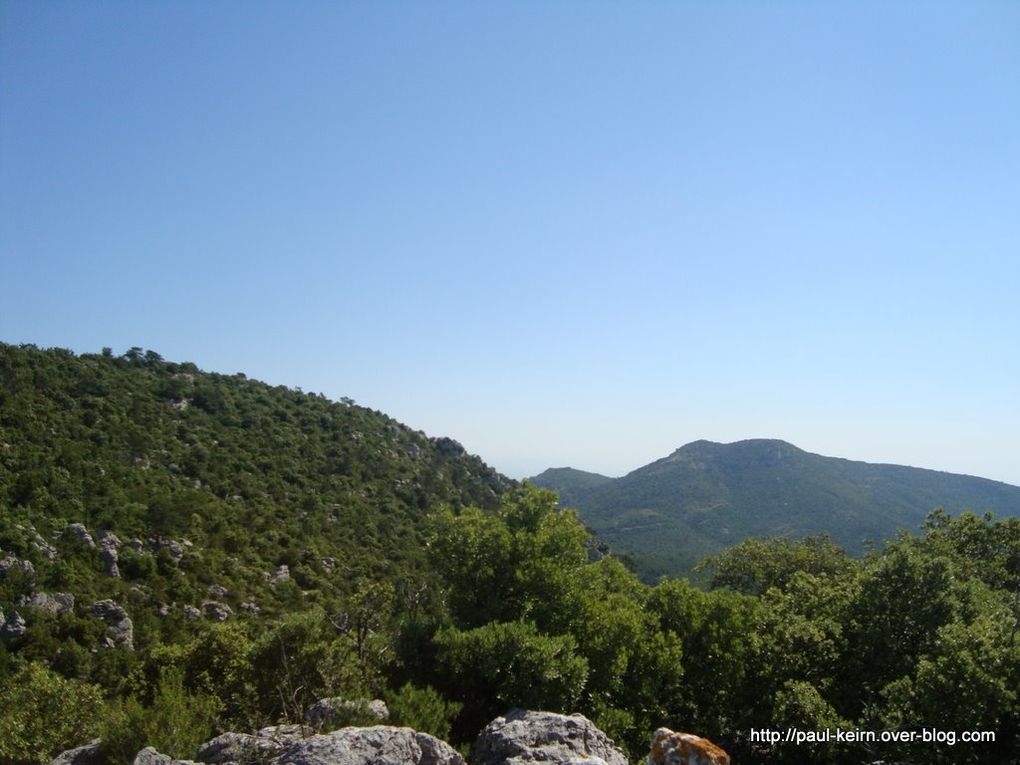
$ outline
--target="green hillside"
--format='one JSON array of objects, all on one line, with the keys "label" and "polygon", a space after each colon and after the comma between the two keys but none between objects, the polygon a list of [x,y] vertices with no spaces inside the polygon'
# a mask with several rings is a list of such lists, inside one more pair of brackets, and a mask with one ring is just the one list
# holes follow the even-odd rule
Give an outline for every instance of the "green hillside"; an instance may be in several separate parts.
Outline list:
[{"label": "green hillside", "polygon": [[[55,535],[71,522],[112,532],[125,542],[134,538],[186,539],[203,551],[188,586],[169,578],[150,597],[188,603],[205,596],[194,588],[215,584],[229,588],[237,602],[259,595],[272,611],[282,598],[262,584],[263,572],[285,564],[300,589],[320,591],[331,577],[321,560],[328,556],[353,579],[359,576],[393,577],[421,567],[421,523],[426,512],[442,504],[493,507],[511,483],[448,438],[429,438],[378,412],[348,402],[333,403],[318,395],[232,376],[202,372],[193,365],[164,362],[155,352],[130,351],[122,357],[0,346],[0,498],[5,517],[31,523],[42,536],[65,545],[71,541]],[[127,555],[127,567],[144,565]]]},{"label": "green hillside", "polygon": [[583,472],[566,469],[547,471],[530,480],[537,485],[559,491],[562,504],[579,509],[582,518],[614,551],[631,554],[645,578],[686,573],[701,559],[751,536],[801,537],[825,533],[854,555],[864,552],[866,543],[892,539],[900,529],[916,531],[928,513],[939,506],[953,513],[969,510],[1007,515],[1020,515],[1020,488],[985,479],[902,466],[865,463],[811,454],[783,441],[761,439],[722,444],[699,440],[679,448],[672,454],[615,480],[585,481]]},{"label": "green hillside", "polygon": [[585,498],[594,491],[612,482],[612,478],[599,474],[567,467],[565,468],[549,468],[540,475],[530,480],[536,485],[547,488],[554,488],[558,495],[561,504],[570,507],[575,507],[581,498]]}]

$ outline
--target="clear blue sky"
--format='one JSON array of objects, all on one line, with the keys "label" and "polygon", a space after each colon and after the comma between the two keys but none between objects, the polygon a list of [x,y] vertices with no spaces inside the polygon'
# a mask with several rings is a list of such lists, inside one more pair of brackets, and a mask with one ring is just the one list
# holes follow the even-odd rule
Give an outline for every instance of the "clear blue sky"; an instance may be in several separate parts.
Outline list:
[{"label": "clear blue sky", "polygon": [[461,2],[3,2],[0,12],[0,340],[92,352],[140,346],[210,369],[355,399],[434,435],[450,435],[513,477],[564,464],[620,475],[693,439],[783,438],[817,453],[972,473],[1020,484],[1020,2]]}]

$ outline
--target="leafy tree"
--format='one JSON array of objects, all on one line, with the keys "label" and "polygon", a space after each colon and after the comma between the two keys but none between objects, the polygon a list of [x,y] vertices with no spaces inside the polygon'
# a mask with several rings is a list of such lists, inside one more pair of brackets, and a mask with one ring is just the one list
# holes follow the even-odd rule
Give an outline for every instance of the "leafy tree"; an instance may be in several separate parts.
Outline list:
[{"label": "leafy tree", "polygon": [[851,560],[841,548],[833,543],[826,534],[798,540],[783,538],[749,538],[717,555],[708,558],[696,567],[700,571],[712,571],[710,586],[714,588],[729,588],[752,595],[762,594],[774,587],[783,589],[795,573],[802,572],[816,575],[837,576],[847,574],[852,566]]},{"label": "leafy tree", "polygon": [[493,718],[515,707],[570,712],[579,698],[588,675],[587,661],[576,654],[576,643],[570,636],[549,636],[540,634],[532,624],[525,622],[494,622],[464,632],[451,626],[436,634],[437,657],[436,682],[446,696],[464,705],[453,733],[460,740],[467,740]]}]

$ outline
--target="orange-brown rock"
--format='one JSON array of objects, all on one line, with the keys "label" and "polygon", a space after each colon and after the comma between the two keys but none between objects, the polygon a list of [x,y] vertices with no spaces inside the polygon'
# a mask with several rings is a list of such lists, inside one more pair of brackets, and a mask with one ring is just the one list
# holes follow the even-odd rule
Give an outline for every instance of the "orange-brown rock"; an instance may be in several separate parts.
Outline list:
[{"label": "orange-brown rock", "polygon": [[654,733],[650,753],[647,760],[647,765],[730,765],[730,757],[725,751],[707,739],[689,733],[675,732],[666,728],[660,728]]}]

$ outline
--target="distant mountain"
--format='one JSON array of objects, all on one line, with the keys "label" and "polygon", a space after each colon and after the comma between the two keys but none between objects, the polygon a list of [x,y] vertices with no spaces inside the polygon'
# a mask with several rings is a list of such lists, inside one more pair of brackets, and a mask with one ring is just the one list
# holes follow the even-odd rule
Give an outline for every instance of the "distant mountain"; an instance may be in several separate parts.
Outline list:
[{"label": "distant mountain", "polygon": [[550,468],[534,478],[530,479],[533,484],[543,487],[553,488],[557,491],[561,505],[573,507],[583,498],[593,491],[614,481],[613,477],[566,467],[564,468]]},{"label": "distant mountain", "polygon": [[684,445],[668,456],[616,479],[569,468],[550,469],[529,480],[536,485],[559,491],[561,504],[577,508],[584,522],[617,552],[631,554],[644,578],[687,573],[700,559],[752,536],[806,536],[825,532],[854,555],[864,551],[866,542],[893,538],[899,529],[916,531],[928,513],[939,506],[956,515],[964,510],[990,511],[999,516],[1020,515],[1020,487],[981,478],[903,466],[860,462],[809,453],[781,440],[757,439],[724,444],[701,440]]}]

